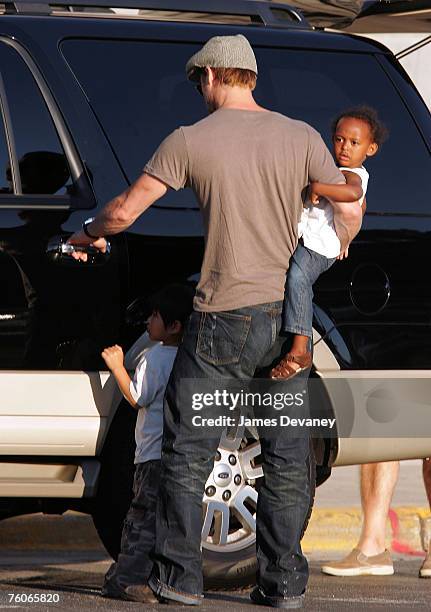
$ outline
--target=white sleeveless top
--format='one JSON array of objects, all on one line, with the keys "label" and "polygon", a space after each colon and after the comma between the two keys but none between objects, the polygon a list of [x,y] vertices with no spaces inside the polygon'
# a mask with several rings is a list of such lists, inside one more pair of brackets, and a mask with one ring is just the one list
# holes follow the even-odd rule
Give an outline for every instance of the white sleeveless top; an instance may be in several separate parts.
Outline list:
[{"label": "white sleeveless top", "polygon": [[[332,258],[337,257],[340,253],[341,245],[334,226],[334,214],[332,205],[325,199],[321,198],[319,205],[313,205],[308,201],[302,212],[298,230],[298,234],[303,240],[304,246],[328,258]],[[363,166],[356,168],[339,167],[341,171],[347,171],[355,173],[361,178],[363,194],[359,202],[362,207],[368,184],[369,174]]]}]

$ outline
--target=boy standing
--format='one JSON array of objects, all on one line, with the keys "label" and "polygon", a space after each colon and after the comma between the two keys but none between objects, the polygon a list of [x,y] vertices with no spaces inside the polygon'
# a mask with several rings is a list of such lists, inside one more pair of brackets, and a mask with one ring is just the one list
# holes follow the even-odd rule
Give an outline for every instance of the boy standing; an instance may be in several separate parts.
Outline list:
[{"label": "boy standing", "polygon": [[141,586],[146,584],[152,565],[149,555],[154,543],[155,525],[155,511],[159,489],[161,448],[163,428],[163,399],[166,387],[183,333],[184,326],[192,310],[194,291],[191,287],[180,285],[170,285],[155,296],[152,302],[152,313],[147,322],[149,338],[158,343],[143,354],[132,380],[124,366],[124,356],[121,347],[117,345],[104,349],[102,357],[115,378],[124,397],[138,413],[135,431],[136,446],[133,491],[133,499],[123,526],[121,549],[117,562],[112,564],[107,573],[102,591],[102,596],[126,599],[133,598],[133,592]]}]

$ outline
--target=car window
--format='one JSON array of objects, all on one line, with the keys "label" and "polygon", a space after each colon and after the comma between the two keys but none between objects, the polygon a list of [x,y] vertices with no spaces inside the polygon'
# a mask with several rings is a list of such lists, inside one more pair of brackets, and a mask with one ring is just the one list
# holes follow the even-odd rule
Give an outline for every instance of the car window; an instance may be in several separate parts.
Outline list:
[{"label": "car window", "polygon": [[258,58],[263,68],[260,72],[258,93],[265,104],[269,101],[271,107],[294,118],[306,121],[318,129],[331,149],[331,123],[340,111],[362,104],[374,107],[389,131],[389,137],[375,156],[364,163],[370,175],[367,197],[367,213],[406,213],[431,214],[431,186],[426,178],[431,171],[431,157],[410,113],[392,83],[375,57],[371,55],[346,53],[303,51],[289,51],[277,53],[267,49],[258,51]]},{"label": "car window", "polygon": [[[271,109],[307,122],[319,130],[330,147],[330,124],[339,112],[355,105],[366,104],[375,107],[389,129],[390,137],[375,157],[365,164],[371,176],[367,196],[368,212],[414,213],[431,214],[431,187],[426,178],[431,170],[429,153],[410,114],[392,83],[374,56],[366,54],[285,49],[255,48],[260,74],[255,94],[258,102]],[[206,115],[203,102],[185,77],[184,67],[187,60],[197,49],[196,45],[161,42],[80,40],[69,40],[62,43],[63,52],[106,132],[130,181],[134,181],[162,139],[176,127],[193,123]],[[168,198],[161,201],[161,205],[188,206],[192,200],[191,194],[170,192]]]},{"label": "car window", "polygon": [[[25,62],[15,50],[6,44],[0,44],[0,63],[2,77],[4,84],[21,179],[22,193],[27,194],[65,194],[72,183],[68,163],[49,112],[38,86]],[[2,175],[11,176],[8,161],[0,169]]]},{"label": "car window", "polygon": [[6,140],[4,125],[2,120],[0,116],[0,194],[5,193],[9,194],[13,192],[12,186],[10,181],[8,181],[7,170],[10,166],[9,155]]},{"label": "car window", "polygon": [[[185,75],[185,65],[189,57],[198,49],[198,45],[182,44],[164,44],[133,41],[66,40],[62,44],[62,51],[83,88],[92,107],[110,140],[129,181],[134,181],[141,173],[143,168],[163,138],[179,126],[191,124],[206,116],[206,110],[201,97],[187,81]],[[192,191],[188,189],[178,192],[170,191],[157,205],[165,206],[198,208]]]}]

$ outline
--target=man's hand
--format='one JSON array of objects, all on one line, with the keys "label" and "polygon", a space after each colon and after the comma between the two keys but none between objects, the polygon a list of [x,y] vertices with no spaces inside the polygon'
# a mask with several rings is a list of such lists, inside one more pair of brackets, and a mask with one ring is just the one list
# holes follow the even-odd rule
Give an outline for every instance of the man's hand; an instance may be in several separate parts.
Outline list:
[{"label": "man's hand", "polygon": [[[168,186],[157,178],[144,173],[127,189],[108,203],[96,216],[90,225],[90,234],[97,236],[108,236],[120,233],[130,227],[139,216],[150,206],[167,192]],[[105,238],[91,239],[82,230],[72,235],[68,241],[69,244],[86,246],[90,245],[102,252],[106,252],[107,244]],[[71,255],[76,259],[87,262],[87,254],[78,250]]]},{"label": "man's hand", "polygon": [[348,257],[349,247],[347,246],[344,250],[343,249],[337,257],[338,260],[342,260],[347,258]]},{"label": "man's hand", "polygon": [[[67,243],[75,246],[88,246],[90,245],[101,252],[101,253],[105,253],[107,248],[107,241],[102,237],[95,240],[89,237],[85,234],[83,230],[80,230],[72,235],[68,240]],[[78,249],[74,251],[71,255],[74,259],[79,260],[86,262],[88,258],[87,253]]]},{"label": "man's hand", "polygon": [[122,348],[118,345],[113,345],[115,346],[108,347],[104,349],[101,355],[110,371],[115,372],[113,371],[119,368],[123,368],[124,360],[124,354]]}]

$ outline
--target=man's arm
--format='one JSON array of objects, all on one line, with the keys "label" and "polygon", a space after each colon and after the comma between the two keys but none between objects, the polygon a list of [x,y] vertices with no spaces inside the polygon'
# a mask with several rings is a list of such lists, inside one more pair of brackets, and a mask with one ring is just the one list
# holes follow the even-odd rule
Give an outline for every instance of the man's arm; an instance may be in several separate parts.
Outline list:
[{"label": "man's arm", "polygon": [[[92,235],[101,237],[119,233],[130,227],[142,213],[167,192],[166,184],[148,174],[144,173],[125,191],[107,204],[87,227],[88,232]],[[104,253],[106,249],[106,243],[105,238],[93,239],[86,235],[82,229],[69,238],[68,243],[80,246],[91,245]],[[87,253],[76,251],[73,255],[75,259],[87,260]]]},{"label": "man's arm", "polygon": [[364,196],[364,199],[362,203],[361,210],[362,208],[362,217],[364,216],[366,211],[367,205],[366,199]]},{"label": "man's arm", "polygon": [[[362,206],[357,201],[349,203],[343,202],[331,201],[334,211],[334,225],[341,244],[341,250],[340,259],[348,257],[348,246],[360,230],[366,207],[365,197]],[[362,180],[358,174],[347,170],[342,170],[346,180],[346,186],[351,187],[352,193],[357,190],[358,200],[363,196]]]},{"label": "man's arm", "polygon": [[[308,171],[310,183],[316,182],[342,186],[346,181],[346,176],[336,167],[335,163],[326,146],[318,133],[313,129],[309,127],[309,148],[310,152],[309,159],[309,167]],[[348,246],[360,229],[362,221],[362,213],[361,208],[358,204],[345,202],[339,202],[332,200],[330,202],[334,210],[334,220],[335,230],[341,243],[341,251],[345,251]],[[346,174],[355,174],[350,172],[346,171]]]}]

